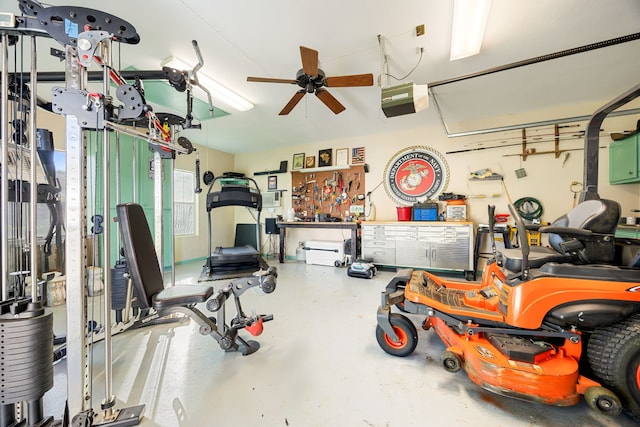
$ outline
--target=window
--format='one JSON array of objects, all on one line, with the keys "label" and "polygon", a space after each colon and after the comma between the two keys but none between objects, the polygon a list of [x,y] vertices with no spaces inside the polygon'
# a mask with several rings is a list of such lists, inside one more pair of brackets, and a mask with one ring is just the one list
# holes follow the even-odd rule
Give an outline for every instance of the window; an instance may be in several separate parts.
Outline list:
[{"label": "window", "polygon": [[196,203],[197,201],[194,190],[195,186],[195,175],[193,172],[181,170],[174,170],[174,235],[179,236],[192,235],[196,235],[196,216],[197,208]]}]

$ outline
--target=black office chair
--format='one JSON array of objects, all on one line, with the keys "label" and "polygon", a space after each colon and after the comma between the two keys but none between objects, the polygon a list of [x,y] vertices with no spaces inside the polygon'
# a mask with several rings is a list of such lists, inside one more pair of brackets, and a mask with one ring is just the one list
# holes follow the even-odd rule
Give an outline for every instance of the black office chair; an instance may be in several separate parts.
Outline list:
[{"label": "black office chair", "polygon": [[[250,332],[256,330],[255,324],[259,323],[261,328],[262,322],[273,319],[272,315],[247,316],[242,312],[239,297],[247,289],[258,286],[266,293],[275,291],[277,272],[275,268],[255,273],[250,277],[233,280],[229,285],[214,294],[214,287],[199,285],[175,285],[165,289],[161,271],[147,220],[142,207],[137,204],[130,203],[118,205],[116,209],[123,241],[124,251],[135,292],[142,310],[155,310],[159,318],[178,313],[188,316],[196,322],[202,335],[211,335],[225,351],[240,351],[244,356],[259,350],[259,344],[253,340],[246,341],[237,335],[238,329],[247,328]],[[225,302],[232,294],[234,298],[237,312],[230,325],[225,325]],[[208,317],[195,306],[199,303],[207,303],[207,310],[217,313],[217,317]]]},{"label": "black office chair", "polygon": [[507,270],[514,272],[519,272],[531,268],[538,268],[547,263],[553,262],[560,263],[587,264],[608,264],[613,262],[615,257],[615,240],[614,235],[620,216],[620,205],[614,201],[602,199],[583,201],[566,214],[554,221],[552,225],[538,228],[541,233],[549,233],[549,241],[550,247],[528,247],[524,224],[517,212],[510,204],[509,208],[517,224],[521,247],[517,249],[506,249],[501,251],[502,262]]}]

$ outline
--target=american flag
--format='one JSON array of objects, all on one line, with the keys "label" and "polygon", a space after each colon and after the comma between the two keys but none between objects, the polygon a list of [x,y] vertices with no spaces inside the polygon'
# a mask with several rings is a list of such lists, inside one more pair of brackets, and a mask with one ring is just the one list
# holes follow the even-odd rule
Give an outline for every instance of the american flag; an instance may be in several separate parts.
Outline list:
[{"label": "american flag", "polygon": [[352,148],[352,152],[351,156],[353,165],[360,164],[364,164],[365,160],[365,148],[363,147],[355,147],[357,148]]}]

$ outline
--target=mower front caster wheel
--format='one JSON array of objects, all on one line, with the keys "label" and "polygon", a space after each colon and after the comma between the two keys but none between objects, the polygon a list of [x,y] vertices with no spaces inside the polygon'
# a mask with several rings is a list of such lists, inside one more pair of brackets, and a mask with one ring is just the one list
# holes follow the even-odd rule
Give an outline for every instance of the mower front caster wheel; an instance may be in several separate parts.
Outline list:
[{"label": "mower front caster wheel", "polygon": [[397,313],[391,313],[389,319],[394,332],[398,338],[398,341],[394,341],[390,336],[386,334],[382,328],[378,325],[376,329],[376,337],[379,345],[384,351],[391,355],[399,357],[404,357],[410,355],[416,348],[418,340],[417,331],[413,323],[406,317]]},{"label": "mower front caster wheel", "polygon": [[443,366],[445,370],[451,373],[455,373],[461,370],[462,367],[462,363],[459,355],[451,351],[446,350],[442,353],[441,357],[441,361]]},{"label": "mower front caster wheel", "polygon": [[603,387],[595,386],[587,389],[584,394],[584,398],[589,407],[594,410],[609,416],[619,415],[622,411],[622,405],[618,397],[611,391]]}]

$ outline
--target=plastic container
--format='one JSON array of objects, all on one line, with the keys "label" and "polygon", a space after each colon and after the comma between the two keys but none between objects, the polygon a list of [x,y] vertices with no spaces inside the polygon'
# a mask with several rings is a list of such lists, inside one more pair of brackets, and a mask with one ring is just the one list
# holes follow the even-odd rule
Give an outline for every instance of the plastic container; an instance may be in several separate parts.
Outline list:
[{"label": "plastic container", "polygon": [[306,256],[304,248],[304,244],[303,242],[299,242],[299,246],[296,249],[296,260],[299,262],[305,262],[306,260]]},{"label": "plastic container", "polygon": [[465,200],[459,199],[455,200],[447,200],[446,212],[447,220],[450,221],[465,221],[467,216],[467,210]]},{"label": "plastic container", "polygon": [[66,277],[55,271],[55,277],[46,283],[46,296],[47,306],[52,307],[61,305],[65,303],[66,299]]},{"label": "plastic container", "polygon": [[411,221],[411,217],[412,209],[409,205],[409,207],[397,207],[397,211],[398,221]]},{"label": "plastic container", "polygon": [[89,297],[91,297],[102,294],[104,286],[102,279],[102,267],[87,266],[87,293]]}]

